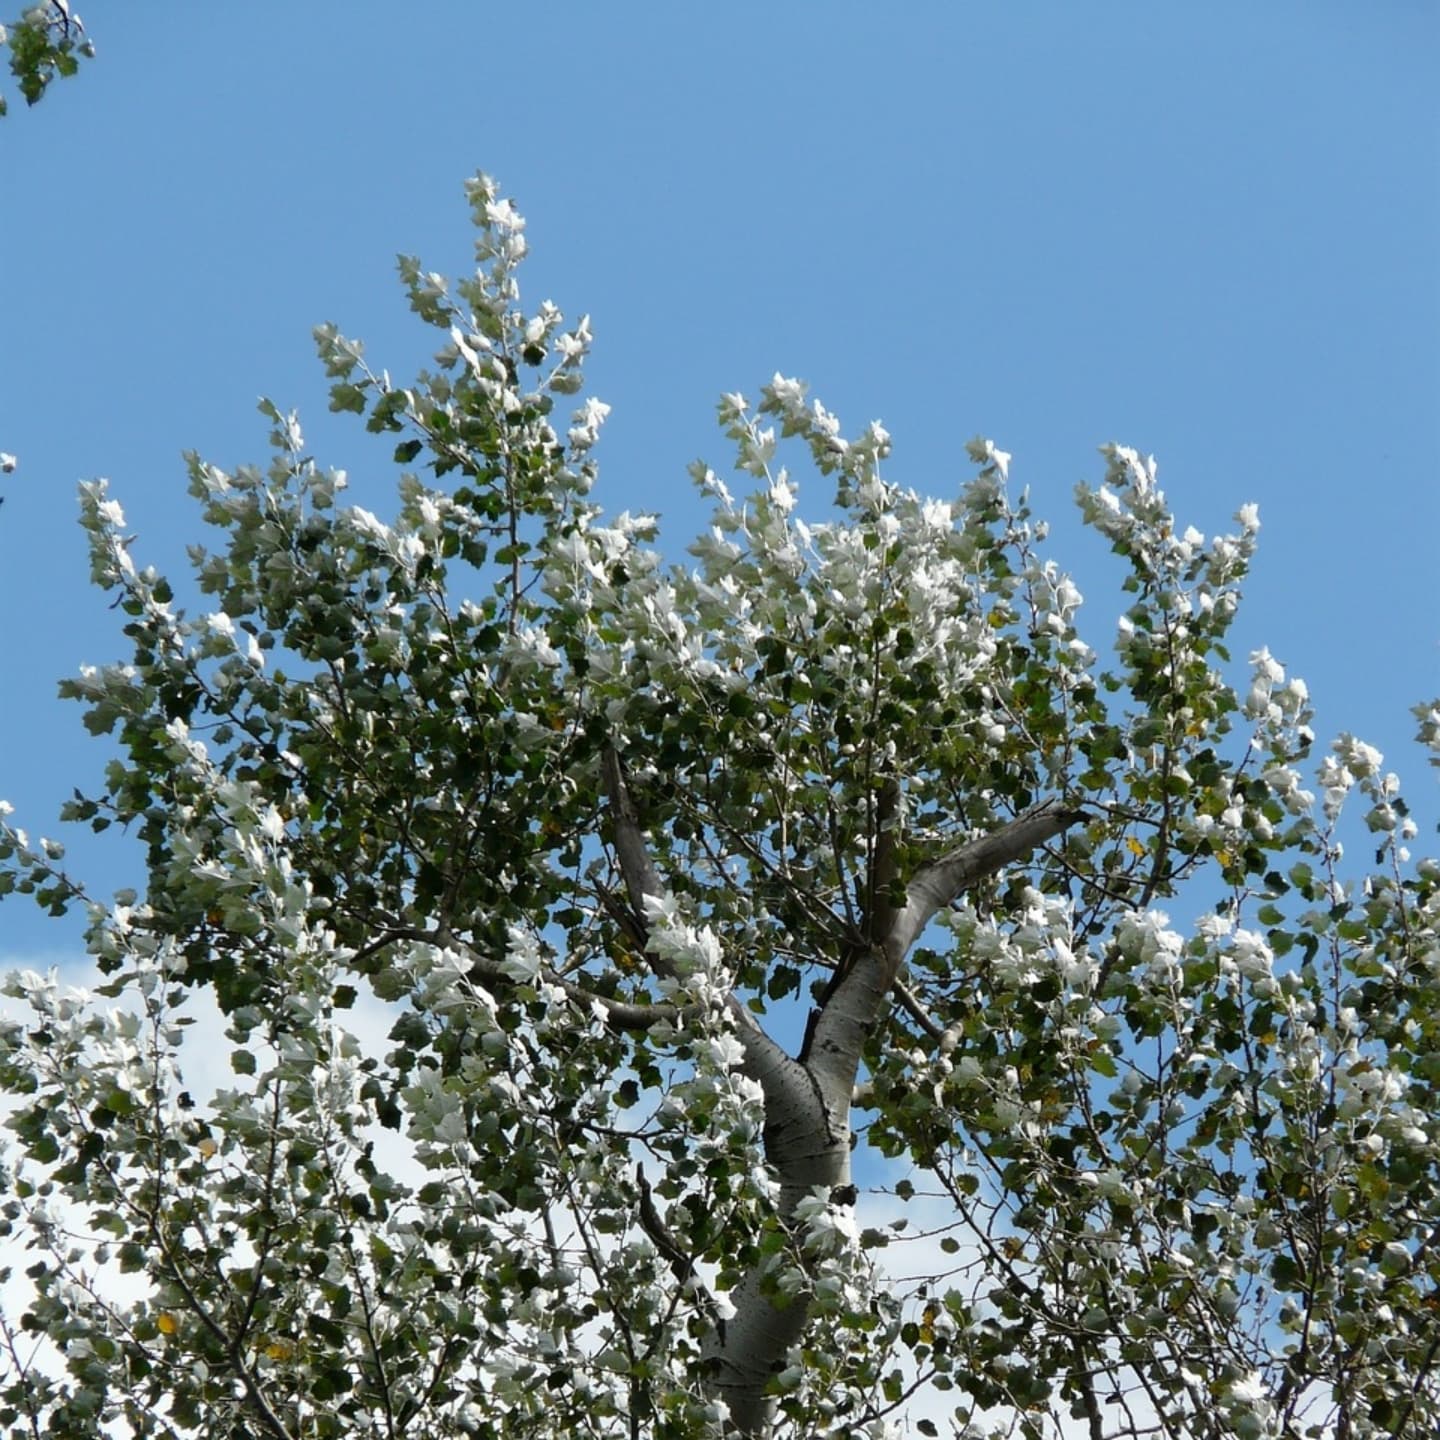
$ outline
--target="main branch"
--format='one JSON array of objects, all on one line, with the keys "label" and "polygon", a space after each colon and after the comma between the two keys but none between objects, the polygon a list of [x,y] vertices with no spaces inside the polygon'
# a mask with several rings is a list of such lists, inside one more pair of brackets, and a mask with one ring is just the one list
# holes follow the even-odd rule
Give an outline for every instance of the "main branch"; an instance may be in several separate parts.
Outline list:
[{"label": "main branch", "polygon": [[[663,894],[663,888],[640,826],[638,814],[626,782],[619,754],[612,745],[606,745],[603,757],[603,777],[611,814],[614,844],[625,886],[636,921],[643,927],[647,899],[659,900]],[[658,963],[652,955],[652,963]]]},{"label": "main branch", "polygon": [[1086,818],[1086,813],[1055,798],[1029,810],[994,833],[968,841],[920,870],[907,884],[905,905],[894,915],[883,945],[897,972],[906,953],[936,914],[978,881],[1027,856],[1072,825]]},{"label": "main branch", "polygon": [[[726,998],[727,1013],[745,1052],[740,1071],[759,1084],[763,1096],[765,1152],[780,1181],[779,1216],[788,1225],[800,1200],[818,1187],[829,1191],[849,1181],[848,1093],[841,1104],[831,1106],[808,1067],[791,1057],[765,1032],[754,1015],[732,994]],[[714,1323],[705,1345],[711,1387],[729,1406],[732,1426],[745,1436],[761,1436],[768,1428],[774,1404],[766,1393],[768,1382],[803,1331],[808,1307],[802,1297],[778,1304],[774,1292],[776,1256],[768,1256],[753,1266],[727,1298],[735,1310],[728,1321]],[[617,752],[608,746],[603,759],[603,773],[615,848],[630,903],[643,923],[646,900],[661,898],[663,891]],[[650,954],[658,973],[674,973]]]},{"label": "main branch", "polygon": [[[879,1018],[909,949],[938,912],[979,881],[1022,859],[1084,817],[1086,813],[1055,799],[1036,806],[994,832],[968,841],[922,868],[907,882],[903,904],[892,909],[887,896],[877,896],[865,946],[854,956],[828,996],[813,1024],[809,1062],[828,1098],[851,1093],[866,1036]],[[893,833],[887,828],[875,837],[876,856],[883,857],[894,851]]]},{"label": "main branch", "polygon": [[[940,908],[982,878],[1027,855],[1083,816],[1055,800],[1035,808],[994,833],[966,843],[919,870],[897,905],[900,787],[893,778],[883,784],[875,807],[872,861],[867,878],[863,935],[822,1004],[809,1044],[798,1061],[783,1052],[733,994],[726,1004],[746,1056],[740,1069],[760,1084],[764,1098],[766,1156],[780,1180],[779,1218],[789,1226],[800,1200],[818,1188],[836,1195],[848,1187],[850,1171],[850,1114],[853,1086],[866,1036],[877,1021],[909,948]],[[803,1294],[782,1305],[774,1301],[776,1256],[756,1264],[729,1296],[735,1312],[727,1324],[716,1324],[706,1346],[713,1388],[729,1405],[732,1426],[743,1436],[759,1436],[768,1432],[774,1403],[766,1392],[771,1375],[803,1333],[808,1307]],[[616,749],[606,747],[602,770],[614,846],[632,912],[643,927],[647,902],[664,894]],[[673,969],[652,954],[648,957],[660,975],[673,976]]]}]

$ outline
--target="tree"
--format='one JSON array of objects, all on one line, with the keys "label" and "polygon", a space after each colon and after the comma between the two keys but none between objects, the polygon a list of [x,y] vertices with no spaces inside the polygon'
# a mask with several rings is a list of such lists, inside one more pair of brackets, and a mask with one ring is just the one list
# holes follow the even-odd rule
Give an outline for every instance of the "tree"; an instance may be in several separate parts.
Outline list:
[{"label": "tree", "polygon": [[[10,71],[28,105],[36,104],[55,78],[72,76],[77,72],[80,58],[94,57],[94,47],[79,16],[73,12],[67,0],[50,0],[46,3],[28,6],[19,17],[8,25],[0,25],[0,47],[8,47]],[[7,113],[8,105],[4,96],[0,96],[0,118]]]},{"label": "tree", "polygon": [[[145,850],[146,891],[99,903],[63,871],[60,845],[0,831],[0,884],[58,912],[82,904],[108,1010],[34,973],[10,977],[0,1060],[21,1160],[5,1177],[4,1227],[30,1247],[33,1297],[4,1327],[6,1435],[228,1436],[889,1435],[907,1414],[921,1435],[1424,1436],[1440,1420],[1440,1169],[1440,865],[1409,856],[1416,828],[1374,749],[1343,735],[1305,777],[1314,743],[1306,689],[1262,649],[1243,693],[1225,679],[1225,642],[1259,526],[1252,506],[1215,539],[1176,526],[1147,459],[1116,445],[1079,507],[1121,560],[1126,608],[1107,663],[1077,632],[1081,600],[988,440],[966,447],[978,471],[951,500],[924,500],[881,474],[890,442],[877,424],[853,438],[791,379],[719,406],[749,498],[697,463],[714,522],[679,567],[662,563],[651,516],[605,518],[590,498],[604,403],[579,402],[589,325],[519,305],[524,221],[485,176],[470,182],[479,268],[457,287],[401,258],[411,308],[443,336],[435,370],[397,387],[331,325],[316,331],[333,406],[396,438],[401,504],[392,522],[338,502],[345,480],[308,456],[297,420],[266,401],[271,463],[228,473],[191,455],[188,482],[221,544],[191,550],[202,613],[184,614],[169,581],[136,563],[120,506],[98,482],[82,490],[95,578],[124,613],[132,658],[64,682],[94,732],[119,742],[101,794],[75,796],[68,819],[132,831]],[[185,1092],[183,1035],[209,998],[222,1014],[234,1084],[208,1099]],[[802,520],[785,444],[834,489],[831,519]],[[1358,795],[1376,866],[1345,872],[1338,826]],[[345,1021],[385,1006],[390,1046],[364,1048]],[[1420,707],[1421,740],[1440,754],[1440,705]],[[64,1352],[58,1374],[29,1357],[37,1335]],[[1184,926],[1157,907],[1193,896]]]}]

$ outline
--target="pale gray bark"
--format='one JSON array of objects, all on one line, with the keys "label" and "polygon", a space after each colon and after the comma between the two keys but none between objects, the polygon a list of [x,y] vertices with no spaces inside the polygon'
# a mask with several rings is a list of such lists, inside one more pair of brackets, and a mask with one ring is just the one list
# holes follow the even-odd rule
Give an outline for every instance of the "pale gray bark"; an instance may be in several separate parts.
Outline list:
[{"label": "pale gray bark", "polygon": [[[803,1055],[792,1058],[764,1032],[750,1011],[732,997],[731,1010],[745,1053],[742,1070],[760,1084],[764,1093],[766,1154],[780,1181],[780,1219],[789,1221],[799,1201],[819,1185],[833,1192],[850,1182],[850,1114],[853,1091],[866,1038],[880,1020],[906,954],[935,915],[977,881],[1030,854],[1084,815],[1055,800],[1030,810],[994,832],[963,844],[922,868],[906,882],[904,903],[896,910],[880,899],[866,919],[866,943],[848,956],[814,1018]],[[763,1264],[754,1268],[728,1296],[736,1311],[730,1321],[717,1324],[706,1347],[714,1392],[728,1404],[733,1430],[743,1437],[764,1437],[771,1428],[775,1407],[765,1388],[803,1332],[809,1309],[802,1295],[781,1306],[766,1293],[769,1268]],[[616,852],[631,905],[643,917],[645,899],[663,893],[615,750],[605,753],[603,768]],[[894,881],[899,786],[888,780],[877,799],[877,834],[869,889],[873,896],[887,896]]]},{"label": "pale gray bark", "polygon": [[[808,1062],[827,1096],[850,1095],[867,1033],[879,1021],[908,951],[935,915],[978,881],[1025,857],[1083,817],[1082,813],[1054,799],[1032,809],[992,833],[969,841],[920,869],[906,884],[904,905],[893,912],[884,907],[869,921],[868,945],[854,954],[814,1021]],[[891,882],[893,832],[882,828],[878,847],[876,892],[883,894]]]}]

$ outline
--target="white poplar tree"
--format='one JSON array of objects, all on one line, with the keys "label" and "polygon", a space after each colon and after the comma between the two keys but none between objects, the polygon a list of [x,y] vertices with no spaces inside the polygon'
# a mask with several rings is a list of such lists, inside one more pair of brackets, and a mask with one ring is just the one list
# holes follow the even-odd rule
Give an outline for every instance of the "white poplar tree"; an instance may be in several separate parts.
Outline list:
[{"label": "white poplar tree", "polygon": [[[5,1436],[304,1437],[1092,1436],[1432,1436],[1439,1421],[1440,865],[1409,854],[1416,827],[1378,753],[1348,735],[1315,756],[1307,691],[1263,650],[1236,691],[1224,647],[1259,525],[1246,506],[1234,534],[1206,538],[1173,519],[1147,459],[1115,445],[1079,506],[1120,558],[1124,612],[1093,645],[1080,636],[1081,599],[989,441],[968,444],[967,481],[927,500],[889,476],[881,426],[853,435],[791,379],[720,404],[741,482],[693,467],[713,520],[679,565],[661,559],[653,517],[604,514],[591,498],[604,403],[579,397],[590,328],[520,303],[524,221],[486,176],[470,182],[479,265],[457,286],[402,259],[411,308],[441,335],[435,370],[397,386],[332,326],[316,332],[335,407],[396,438],[400,505],[388,521],[341,501],[345,478],[311,461],[297,420],[269,404],[271,463],[229,472],[191,456],[189,484],[219,542],[193,551],[195,605],[135,559],[120,504],[97,482],[82,494],[95,578],[122,611],[131,656],[64,684],[117,749],[99,794],[76,797],[69,819],[125,829],[144,848],[145,890],[101,902],[63,871],[60,846],[0,827],[0,890],[89,911],[88,948],[107,980],[89,997],[34,973],[11,976],[0,1053],[13,1145],[3,1176],[4,1264],[34,1290],[0,1328],[0,1430]],[[214,1095],[188,1092],[186,1029],[208,1003],[221,1011],[232,1081]],[[1347,863],[1336,829],[1359,808],[1375,863]],[[348,1020],[389,1006],[389,1042],[364,1047]],[[826,487],[803,514],[783,452]],[[1419,707],[1422,741],[1440,754],[1440,705]],[[785,1044],[787,1014],[809,1012],[801,1044]]]}]

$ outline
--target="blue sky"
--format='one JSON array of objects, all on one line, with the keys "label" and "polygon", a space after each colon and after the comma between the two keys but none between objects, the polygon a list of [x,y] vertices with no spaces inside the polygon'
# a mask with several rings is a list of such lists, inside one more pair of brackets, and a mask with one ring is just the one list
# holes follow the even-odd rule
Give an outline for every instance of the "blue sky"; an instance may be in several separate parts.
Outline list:
[{"label": "blue sky", "polygon": [[[480,167],[496,174],[531,222],[527,296],[594,317],[593,390],[615,407],[599,452],[606,508],[659,509],[676,558],[702,518],[684,475],[690,459],[728,460],[712,411],[721,390],[755,391],[775,370],[804,377],[853,430],[878,417],[896,437],[890,477],[945,495],[968,473],[958,445],[979,431],[1015,454],[1012,476],[1057,523],[1053,551],[1087,592],[1092,641],[1108,640],[1119,597],[1100,547],[1071,521],[1074,482],[1101,475],[1096,445],[1114,439],[1155,453],[1180,522],[1218,530],[1243,501],[1258,500],[1265,529],[1235,649],[1265,645],[1311,684],[1322,735],[1349,728],[1375,741],[1434,813],[1434,787],[1410,741],[1409,705],[1440,690],[1440,628],[1434,596],[1440,465],[1440,11],[1428,0],[1167,4],[800,3],[384,6],[374,3],[91,4],[81,7],[100,52],[78,77],[0,124],[0,448],[20,455],[0,518],[0,790],[34,831],[47,831],[72,786],[96,783],[105,754],[54,696],[58,677],[125,654],[119,618],[87,583],[74,484],[105,474],[141,536],[136,554],[177,572],[199,530],[179,455],[191,447],[225,467],[264,456],[258,394],[299,410],[319,460],[349,469],[363,503],[382,505],[394,482],[387,454],[351,417],[331,417],[309,330],[327,319],[366,341],[371,359],[400,376],[427,360],[433,336],[409,316],[392,271],[397,250],[454,275],[471,255],[462,179]],[[110,886],[135,877],[123,840],[73,837],[76,868]],[[0,955],[31,955],[56,943],[41,915],[13,902],[0,909]]]}]

